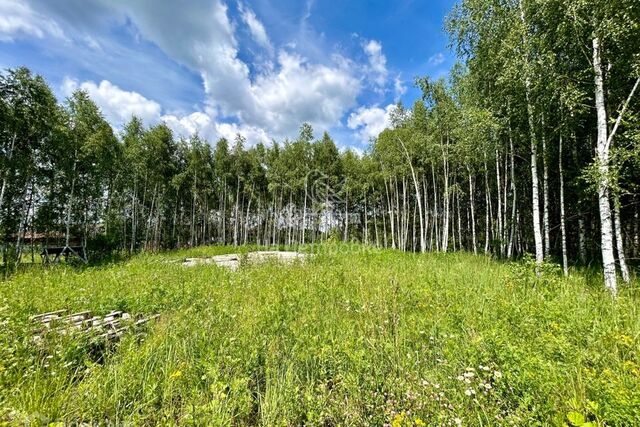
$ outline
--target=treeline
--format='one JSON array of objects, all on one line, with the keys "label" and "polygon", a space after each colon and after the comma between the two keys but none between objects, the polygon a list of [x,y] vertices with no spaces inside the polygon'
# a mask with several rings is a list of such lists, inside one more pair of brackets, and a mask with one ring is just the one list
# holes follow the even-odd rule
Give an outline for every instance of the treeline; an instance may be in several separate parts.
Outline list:
[{"label": "treeline", "polygon": [[233,142],[222,139],[212,144],[195,135],[187,140],[176,138],[165,124],[148,127],[135,117],[116,136],[86,92],[77,91],[60,106],[43,79],[25,69],[7,70],[0,79],[2,158],[1,224],[5,265],[18,262],[34,243],[63,245],[75,241],[102,250],[138,251],[210,244],[296,244],[316,242],[330,238],[413,251],[465,250],[507,258],[533,253],[539,265],[546,259],[562,263],[566,274],[570,264],[603,263],[606,287],[617,292],[617,269],[624,281],[629,281],[631,258],[637,259],[640,251],[640,104],[634,95],[639,85],[640,31],[640,5],[623,1],[592,2],[551,0],[463,0],[452,12],[446,24],[462,61],[446,80],[416,79],[423,96],[407,110],[400,103],[391,114],[391,124],[362,155],[339,150],[327,132],[315,140],[311,126],[303,124],[297,139],[267,144],[248,142],[239,134]]},{"label": "treeline", "polygon": [[[626,0],[462,0],[451,13],[447,22],[452,42],[468,69],[453,90],[458,90],[463,119],[475,123],[466,127],[470,144],[480,150],[474,156],[476,166],[495,153],[497,183],[504,179],[511,164],[512,207],[496,198],[493,205],[498,214],[506,208],[511,208],[511,221],[499,220],[497,228],[512,227],[514,215],[526,218],[528,235],[538,263],[546,257],[562,257],[565,271],[572,253],[584,261],[595,260],[602,261],[606,286],[614,295],[617,290],[617,269],[625,282],[629,282],[628,251],[637,258],[639,245],[638,222],[640,148],[639,103],[636,94],[640,80],[640,3]],[[490,138],[478,138],[477,125],[494,135]],[[487,203],[491,208],[490,185],[485,181]],[[496,192],[504,191],[508,184],[494,186]],[[476,120],[473,111],[486,120]]]}]

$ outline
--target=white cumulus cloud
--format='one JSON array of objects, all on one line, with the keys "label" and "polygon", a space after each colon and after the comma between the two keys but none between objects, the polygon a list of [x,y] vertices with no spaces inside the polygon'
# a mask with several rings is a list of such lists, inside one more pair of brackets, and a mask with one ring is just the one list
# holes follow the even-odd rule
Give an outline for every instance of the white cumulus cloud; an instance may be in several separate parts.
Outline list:
[{"label": "white cumulus cloud", "polygon": [[188,138],[196,134],[212,142],[222,137],[233,140],[237,134],[243,135],[250,144],[271,141],[268,135],[262,128],[233,123],[223,123],[216,121],[215,111],[197,111],[186,114],[163,114],[161,105],[155,101],[146,98],[137,92],[124,90],[105,79],[98,84],[91,81],[80,82],[66,76],[63,82],[61,90],[65,96],[69,96],[78,89],[86,91],[102,112],[107,120],[117,131],[134,115],[143,120],[146,125],[153,125],[163,122],[172,129],[176,137]]},{"label": "white cumulus cloud", "polygon": [[373,82],[379,91],[383,91],[387,80],[388,72],[386,66],[386,57],[382,51],[382,46],[379,41],[371,40],[364,44],[364,50],[368,58],[369,66],[369,71],[372,77]]},{"label": "white cumulus cloud", "polygon": [[161,107],[159,103],[148,99],[136,92],[123,90],[105,79],[98,84],[91,81],[79,82],[68,77],[63,80],[62,91],[66,96],[70,96],[75,90],[80,89],[86,91],[90,97],[102,111],[106,119],[115,127],[119,127],[130,119],[134,115],[138,117],[148,124],[152,124],[157,123],[161,115]]},{"label": "white cumulus cloud", "polygon": [[347,126],[356,132],[361,142],[366,143],[373,139],[377,138],[380,133],[386,128],[390,126],[390,117],[391,113],[395,107],[392,103],[383,108],[376,105],[369,107],[360,107],[350,114],[347,122]]},{"label": "white cumulus cloud", "polygon": [[281,52],[278,58],[279,67],[277,72],[259,76],[250,86],[250,95],[255,108],[238,113],[246,123],[270,129],[277,135],[290,135],[296,132],[302,122],[309,122],[317,127],[326,129],[338,122],[345,112],[356,104],[356,98],[360,90],[359,81],[349,73],[347,69],[339,67],[332,67],[316,64],[310,64],[303,58],[297,55]]},{"label": "white cumulus cloud", "polygon": [[[274,51],[268,67],[250,63],[252,59],[241,55],[236,26],[230,17],[227,5],[223,0],[191,0],[187,8],[180,2],[157,2],[114,0],[24,0],[30,6],[71,33],[74,40],[82,40],[84,46],[90,45],[96,50],[101,44],[106,56],[108,47],[101,39],[94,44],[82,36],[94,34],[96,28],[106,29],[121,25],[131,28],[138,40],[155,45],[174,61],[199,74],[202,79],[204,90],[204,113],[210,122],[205,125],[205,117],[188,112],[183,115],[165,114],[165,120],[185,132],[190,129],[219,134],[241,130],[261,137],[265,135],[275,138],[296,135],[301,122],[310,122],[318,133],[339,126],[346,113],[356,106],[363,87],[371,85],[376,92],[384,94],[388,81],[387,60],[378,41],[365,41],[362,46],[367,61],[359,64],[340,55],[327,55],[316,61],[294,52],[295,48],[274,46],[265,27],[252,10],[243,4],[239,5],[241,22],[245,24],[256,43]],[[101,83],[88,86],[92,95],[101,96],[100,104],[111,121],[119,122],[133,110],[157,120],[162,116],[158,102],[132,97],[132,106],[114,106],[119,103],[103,94],[114,89]]]}]

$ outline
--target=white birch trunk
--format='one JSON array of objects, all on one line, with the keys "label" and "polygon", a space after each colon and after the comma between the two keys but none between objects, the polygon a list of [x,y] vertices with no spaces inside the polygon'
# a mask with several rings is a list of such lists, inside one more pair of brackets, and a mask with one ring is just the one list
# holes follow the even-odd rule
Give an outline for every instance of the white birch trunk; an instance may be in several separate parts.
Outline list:
[{"label": "white birch trunk", "polygon": [[563,166],[562,158],[563,150],[563,139],[561,134],[559,140],[559,158],[558,163],[560,187],[560,224],[561,230],[562,250],[563,272],[566,277],[569,273],[568,267],[567,250],[566,228],[565,217],[564,187]]},{"label": "white birch trunk", "polygon": [[424,222],[422,206],[422,199],[416,174],[408,151],[402,140],[398,139],[400,142],[407,158],[408,163],[410,167],[411,172],[415,190],[415,193],[418,210],[420,231],[420,250],[423,254],[426,250],[425,236],[424,227]]},{"label": "white birch trunk", "polygon": [[[531,86],[531,82],[528,67],[529,69],[528,50],[524,55],[525,69],[525,90],[531,149],[531,164],[532,186],[532,208],[536,264],[538,267],[543,263],[544,258],[542,233],[540,221],[539,190],[539,186],[537,170],[537,143],[535,133],[535,126],[533,106],[530,98]],[[519,4],[521,22],[526,28],[526,20],[521,0]],[[528,48],[528,40],[526,34],[522,40]],[[539,275],[539,267],[536,272]],[[525,27],[524,32],[528,31]]]},{"label": "white birch trunk", "polygon": [[543,175],[543,218],[544,240],[544,256],[549,257],[550,253],[550,231],[549,208],[549,196],[548,175],[547,154],[545,128],[544,113],[541,117],[542,123],[541,135],[542,147]]},{"label": "white birch trunk", "polygon": [[515,176],[515,157],[512,137],[511,136],[511,128],[509,125],[510,160],[511,166],[511,178],[512,200],[511,225],[510,234],[507,252],[507,257],[511,258],[513,254],[514,243],[516,224],[517,196],[517,190]]},{"label": "white birch trunk", "polygon": [[609,195],[609,147],[607,141],[607,121],[604,94],[603,72],[601,66],[600,39],[596,37],[592,40],[593,50],[593,65],[595,77],[595,98],[597,117],[597,157],[599,173],[598,194],[601,234],[601,248],[605,286],[615,297],[617,293],[617,283],[613,245],[613,231]]},{"label": "white birch trunk", "polygon": [[472,246],[474,254],[477,254],[477,240],[476,236],[475,215],[475,199],[473,185],[472,177],[470,168],[467,165],[469,187],[470,205],[471,224],[472,236]]},{"label": "white birch trunk", "polygon": [[444,181],[444,192],[443,197],[444,209],[443,228],[442,239],[442,243],[441,247],[443,252],[447,252],[448,247],[449,233],[449,221],[450,209],[448,175],[448,146],[449,142],[447,137],[447,150],[446,154],[443,153]]},{"label": "white birch trunk", "polygon": [[614,196],[614,225],[616,245],[622,278],[625,283],[630,283],[630,278],[629,269],[626,262],[626,258],[624,250],[624,241],[623,237],[620,210],[620,204],[619,197],[616,193]]}]

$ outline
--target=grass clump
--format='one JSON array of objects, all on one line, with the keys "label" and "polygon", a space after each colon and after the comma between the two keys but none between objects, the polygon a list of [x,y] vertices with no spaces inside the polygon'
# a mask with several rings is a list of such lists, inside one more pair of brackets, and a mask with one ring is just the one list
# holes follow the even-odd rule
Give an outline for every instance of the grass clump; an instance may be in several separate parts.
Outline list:
[{"label": "grass clump", "polygon": [[[78,271],[64,267],[24,272],[0,285],[0,419],[8,423],[75,423],[237,425],[589,425],[629,425],[640,418],[640,320],[635,286],[625,290],[615,301],[600,288],[600,282],[578,272],[566,279],[549,270],[539,279],[521,264],[507,265],[467,254],[413,254],[375,250],[359,246],[323,245],[310,261],[285,267],[276,263],[245,266],[235,273],[209,264],[185,269],[178,261],[183,257],[233,252],[232,248],[200,248],[192,251],[134,257],[130,261]],[[30,315],[62,308],[103,314],[116,309],[135,314],[162,314],[141,334],[127,333],[119,343],[105,347],[98,358],[81,336],[64,336],[41,347],[33,345]]]}]

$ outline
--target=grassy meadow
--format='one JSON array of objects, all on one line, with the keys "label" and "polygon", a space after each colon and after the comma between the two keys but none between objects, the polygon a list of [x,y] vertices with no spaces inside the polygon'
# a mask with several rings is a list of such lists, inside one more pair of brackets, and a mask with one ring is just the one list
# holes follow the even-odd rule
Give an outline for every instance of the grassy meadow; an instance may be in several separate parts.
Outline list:
[{"label": "grassy meadow", "polygon": [[[212,247],[154,255],[139,255],[127,261],[89,268],[60,267],[25,271],[0,284],[0,425],[28,424],[225,425],[291,426],[296,425],[447,426],[470,425],[637,425],[640,419],[640,308],[637,285],[623,290],[615,302],[602,288],[600,276],[576,272],[566,280],[551,266],[537,279],[528,263],[506,264],[464,253],[415,254],[347,245],[328,245],[305,248],[318,253],[306,263],[286,266],[273,263],[243,267],[235,273],[210,264],[185,269],[178,261],[183,257],[235,252],[233,248]],[[99,350],[83,336],[54,336],[42,346],[34,345],[32,315],[61,308],[105,314],[118,309],[137,315],[161,314],[157,321]]]}]

